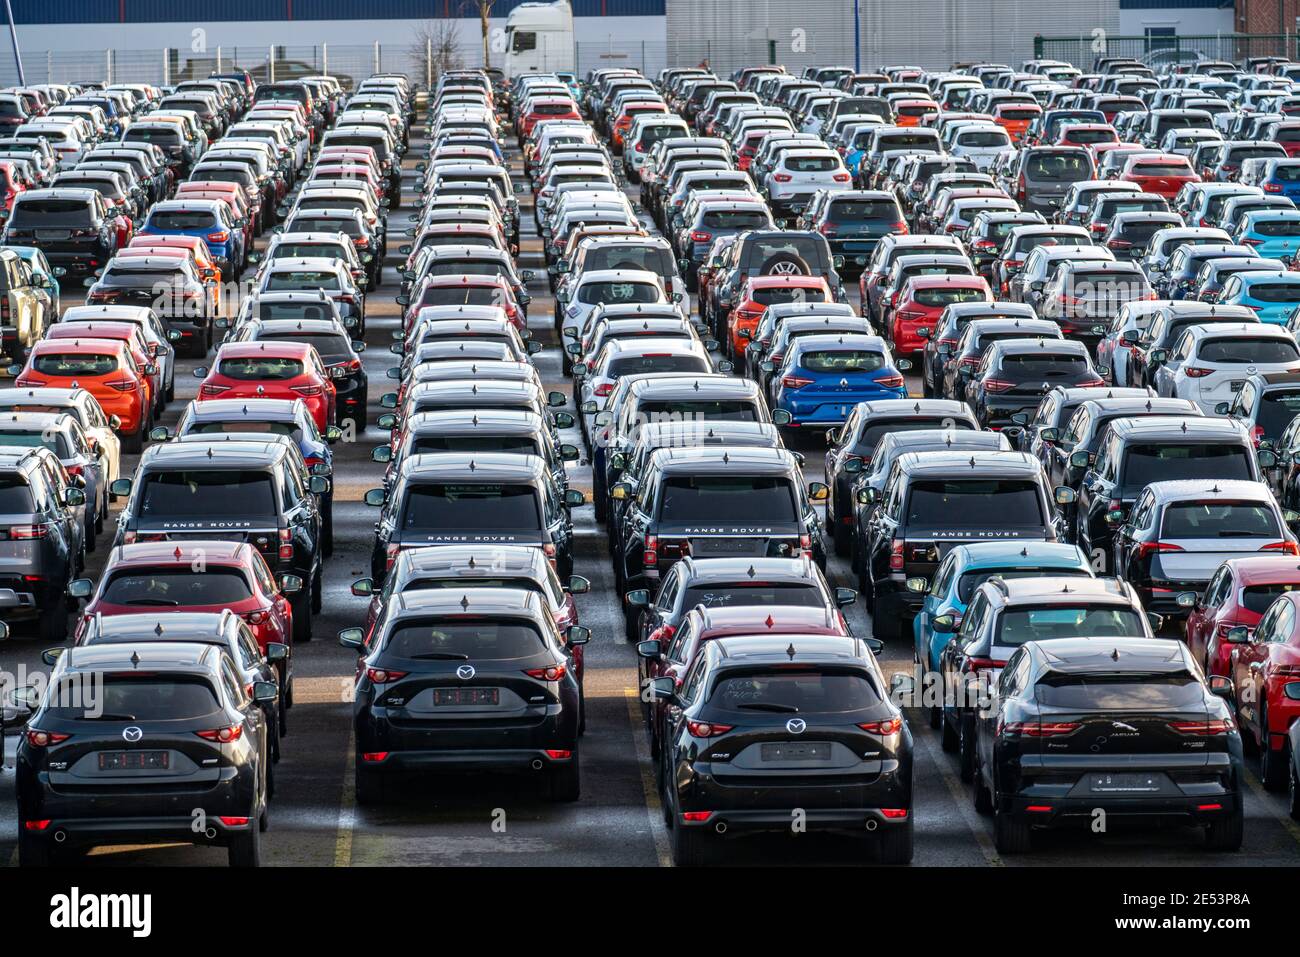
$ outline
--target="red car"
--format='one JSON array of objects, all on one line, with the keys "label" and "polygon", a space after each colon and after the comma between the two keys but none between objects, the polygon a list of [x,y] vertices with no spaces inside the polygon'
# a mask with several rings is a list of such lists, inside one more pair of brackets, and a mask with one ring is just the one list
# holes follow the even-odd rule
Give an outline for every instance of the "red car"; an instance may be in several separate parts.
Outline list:
[{"label": "red car", "polygon": [[1119,179],[1137,184],[1144,192],[1157,194],[1171,200],[1178,194],[1187,183],[1201,182],[1201,177],[1195,173],[1189,160],[1184,156],[1176,154],[1144,154],[1128,159]]},{"label": "red car", "polygon": [[927,340],[920,335],[921,328],[936,329],[941,315],[947,305],[964,302],[993,302],[993,296],[987,281],[983,277],[963,275],[920,275],[909,278],[901,288],[894,305],[885,307],[882,326],[896,356],[902,357],[923,351]]},{"label": "red car", "polygon": [[1233,629],[1226,639],[1230,647],[1229,666],[1241,732],[1248,745],[1252,739],[1260,754],[1262,782],[1270,790],[1280,789],[1286,782],[1289,756],[1287,752],[1288,730],[1300,714],[1300,591],[1288,591],[1273,601],[1260,618],[1253,635],[1247,638],[1243,630]]},{"label": "red car", "polygon": [[737,295],[736,304],[729,315],[727,343],[732,357],[743,356],[750,337],[756,330],[764,312],[769,305],[793,302],[826,303],[834,301],[831,291],[824,277],[804,275],[764,275],[750,277],[744,281]]},{"label": "red car", "polygon": [[415,320],[422,308],[434,306],[456,306],[461,305],[498,306],[502,308],[511,322],[522,331],[526,328],[526,317],[516,300],[512,286],[506,277],[481,274],[427,275],[409,296],[399,296],[397,302],[405,307],[403,322],[405,333],[409,337]]},{"label": "red car", "polygon": [[1073,123],[1063,126],[1054,145],[1061,146],[1079,146],[1090,148],[1098,144],[1109,143],[1118,143],[1120,139],[1118,134],[1114,127],[1107,124],[1085,123]]},{"label": "red car", "polygon": [[262,340],[251,342],[229,343],[220,347],[211,370],[201,366],[193,371],[195,376],[203,379],[196,400],[244,398],[302,399],[312,415],[318,429],[323,433],[335,422],[336,388],[313,345],[289,341]]},{"label": "red car", "polygon": [[[841,612],[836,608],[792,606],[770,609],[760,606],[706,608],[702,605],[690,610],[676,629],[666,625],[658,629],[636,647],[642,661],[641,687],[646,687],[646,679],[671,676],[679,687],[703,644],[713,639],[739,636],[810,635],[849,636],[850,632]],[[646,718],[650,726],[652,755],[659,756],[664,706],[662,699],[654,699],[647,704]]]},{"label": "red car", "polygon": [[[89,599],[77,624],[74,644],[80,644],[88,623],[99,613],[106,616],[158,611],[218,613],[228,608],[246,621],[264,655],[270,642],[292,646],[292,606],[286,595],[298,591],[302,583],[289,576],[278,583],[256,547],[249,542],[187,541],[183,546],[173,542],[153,542],[122,545],[114,548],[92,596],[88,579],[68,586],[71,595]],[[291,688],[290,658],[279,661],[281,687]]]},{"label": "red car", "polygon": [[1234,645],[1227,640],[1228,631],[1242,625],[1252,632],[1265,610],[1279,595],[1300,587],[1300,566],[1293,556],[1253,556],[1227,560],[1220,566],[1201,595],[1197,597],[1187,617],[1185,639],[1194,658],[1201,662],[1208,675],[1229,676],[1231,657]]},{"label": "red car", "polygon": [[536,126],[540,123],[559,120],[581,120],[582,118],[573,100],[565,97],[540,97],[529,103],[529,111],[520,118],[519,133],[521,139],[530,138]]}]

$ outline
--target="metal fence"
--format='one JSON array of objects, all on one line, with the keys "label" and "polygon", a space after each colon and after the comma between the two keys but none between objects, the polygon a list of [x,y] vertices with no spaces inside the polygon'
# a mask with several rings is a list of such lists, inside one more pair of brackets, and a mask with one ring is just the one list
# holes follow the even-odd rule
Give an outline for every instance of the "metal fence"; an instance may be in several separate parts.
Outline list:
[{"label": "metal fence", "polygon": [[[423,83],[435,65],[431,45],[414,40],[407,46],[373,44],[361,45],[246,46],[217,48],[200,54],[179,48],[85,51],[22,51],[22,63],[26,83],[115,82],[139,82],[166,85],[223,71],[244,69],[262,82],[328,72],[349,87],[355,82],[377,72],[401,72]],[[11,55],[0,55],[0,86],[19,84],[18,69]]]},{"label": "metal fence", "polygon": [[1034,37],[1034,57],[1065,61],[1089,71],[1099,59],[1105,57],[1122,57],[1136,59],[1154,68],[1179,64],[1191,64],[1199,60],[1221,60],[1241,64],[1253,57],[1283,56],[1293,60],[1300,56],[1300,34],[1266,35],[1229,33],[1210,35],[1176,35],[1110,36],[1105,34],[1071,37]]}]

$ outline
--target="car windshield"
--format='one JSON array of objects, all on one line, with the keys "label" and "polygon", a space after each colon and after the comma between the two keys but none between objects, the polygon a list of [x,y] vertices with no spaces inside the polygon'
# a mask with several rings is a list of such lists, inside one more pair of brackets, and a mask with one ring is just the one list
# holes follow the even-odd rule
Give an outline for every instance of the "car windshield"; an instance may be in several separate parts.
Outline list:
[{"label": "car windshield", "polygon": [[610,361],[605,370],[605,375],[611,378],[617,378],[631,374],[645,374],[659,372],[710,372],[708,362],[703,356],[690,354],[665,354],[654,354],[621,356]]},{"label": "car windshield", "polygon": [[544,650],[546,644],[540,632],[530,621],[467,617],[463,619],[448,619],[402,623],[390,633],[384,645],[384,654],[395,658],[419,660],[498,660],[530,657]]},{"label": "car windshield", "polygon": [[312,345],[325,362],[352,358],[352,348],[350,340],[345,335],[328,333],[274,333],[261,335],[258,340],[275,341],[290,341]]},{"label": "car windshield", "polygon": [[290,302],[258,301],[256,307],[256,317],[264,320],[285,319],[326,320],[334,318],[335,312],[330,304],[318,302]]},{"label": "car windshield", "polygon": [[86,377],[101,376],[114,372],[118,369],[118,357],[111,354],[92,354],[84,353],[66,354],[43,352],[31,358],[31,364],[34,371],[46,375],[59,377],[74,376]]},{"label": "car windshield", "polygon": [[1201,502],[1183,502],[1170,505],[1165,509],[1161,533],[1161,538],[1205,539],[1259,537],[1278,538],[1280,530],[1272,509],[1260,503],[1216,500]]},{"label": "car windshield", "polygon": [[208,565],[203,571],[194,571],[188,564],[120,571],[111,577],[100,597],[107,604],[169,607],[214,605],[223,606],[248,599],[253,595],[244,574],[236,568]]},{"label": "car windshield", "polygon": [[1040,527],[1044,524],[1040,489],[1037,483],[1030,481],[999,479],[918,480],[910,486],[906,512],[908,525],[947,527],[987,526],[992,522],[1005,526],[1021,528]]},{"label": "car windshield", "polygon": [[528,435],[503,435],[457,434],[448,434],[421,436],[413,440],[411,450],[412,454],[448,452],[495,452],[529,454],[536,455],[541,454],[536,437]]},{"label": "car windshield", "polygon": [[1035,698],[1041,704],[1056,708],[1087,711],[1174,711],[1187,710],[1201,712],[1206,708],[1203,687],[1199,680],[1186,674],[1170,675],[1142,673],[1128,674],[1103,672],[1092,674],[1054,674],[1039,680],[1035,687]]},{"label": "car windshield", "polygon": [[1078,568],[1006,567],[1004,568],[988,568],[965,572],[959,576],[957,586],[957,596],[962,603],[969,603],[979,586],[994,577],[1005,580],[1046,577],[1093,577],[1086,569]]},{"label": "car windshield", "polygon": [[263,433],[290,437],[297,441],[301,439],[301,433],[294,423],[285,421],[254,421],[242,419],[231,421],[211,421],[194,423],[185,434]]},{"label": "car windshield", "polygon": [[1002,358],[1000,366],[1001,372],[1016,378],[1046,378],[1079,376],[1086,373],[1088,366],[1087,360],[1084,356],[1065,354],[1045,354],[1035,353],[1006,355]]},{"label": "car windshield", "polygon": [[73,452],[67,433],[48,429],[39,432],[18,430],[0,430],[0,446],[13,446],[34,448],[43,447],[50,449],[61,459],[72,457]]},{"label": "car windshield", "polygon": [[993,644],[1000,646],[1018,646],[1027,641],[1037,641],[1080,636],[1115,637],[1142,637],[1147,633],[1140,612],[1130,608],[1107,605],[1097,606],[1049,605],[1035,608],[1016,607],[1005,610],[999,618]]},{"label": "car windshield", "polygon": [[702,420],[756,422],[759,418],[753,402],[745,400],[702,400],[698,401],[684,400],[646,402],[639,407],[639,421],[647,423],[684,422]]},{"label": "car windshield", "polygon": [[665,480],[661,495],[660,518],[662,522],[678,524],[701,523],[792,523],[798,519],[795,491],[789,478],[784,476],[698,476],[674,475]]},{"label": "car windshield", "polygon": [[1242,444],[1216,443],[1163,443],[1159,444],[1134,444],[1125,451],[1121,480],[1122,492],[1131,497],[1149,484],[1158,481],[1192,479],[1253,480],[1250,457]]},{"label": "car windshield", "polygon": [[218,365],[218,374],[224,377],[240,381],[280,381],[292,379],[304,374],[305,368],[301,360],[291,357],[256,356],[224,358]]},{"label": "car windshield", "polygon": [[817,608],[826,607],[826,598],[822,590],[811,583],[777,583],[758,581],[751,583],[730,583],[711,586],[691,586],[686,589],[683,608],[692,608],[699,604],[709,608],[787,606]]},{"label": "car windshield", "polygon": [[[758,711],[816,714],[840,713],[866,710],[878,705],[882,699],[872,682],[864,674],[828,673],[822,669],[809,667],[796,670],[764,671],[724,676],[717,682],[709,699],[709,707],[742,714]],[[779,752],[769,760],[781,760]],[[763,746],[779,748],[779,744]]]},{"label": "car windshield", "polygon": [[64,684],[51,693],[50,700],[55,703],[44,709],[46,715],[67,720],[94,720],[101,717],[108,720],[159,721],[179,721],[197,718],[223,711],[209,682],[196,677],[118,674],[105,675],[92,704],[80,683],[82,676],[70,676],[64,679]]},{"label": "car windshield", "polygon": [[1197,361],[1225,364],[1248,364],[1289,363],[1300,358],[1300,352],[1292,341],[1275,339],[1225,338],[1203,340],[1197,354]]},{"label": "car windshield", "polygon": [[279,512],[270,474],[266,472],[222,469],[187,469],[149,472],[145,475],[139,499],[139,518],[146,520],[167,519],[200,520],[244,519],[251,518],[276,520]]},{"label": "car windshield", "polygon": [[456,484],[451,483],[420,483],[408,487],[400,526],[406,530],[453,531],[536,531],[543,528],[538,490],[533,485],[494,483]]}]

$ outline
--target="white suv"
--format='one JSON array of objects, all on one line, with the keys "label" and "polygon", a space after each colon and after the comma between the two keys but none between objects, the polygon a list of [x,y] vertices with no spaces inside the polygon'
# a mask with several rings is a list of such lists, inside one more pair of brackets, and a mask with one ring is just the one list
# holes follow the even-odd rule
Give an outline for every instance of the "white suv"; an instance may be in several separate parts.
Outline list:
[{"label": "white suv", "polygon": [[1159,396],[1189,399],[1196,402],[1205,414],[1214,415],[1220,403],[1230,401],[1249,375],[1300,372],[1300,352],[1292,335],[1283,327],[1265,323],[1240,325],[1223,323],[1189,327],[1165,357],[1160,354],[1165,350],[1156,350],[1151,357],[1152,362],[1159,364],[1154,377]]},{"label": "white suv", "polygon": [[778,218],[798,213],[818,189],[849,189],[852,177],[835,151],[825,146],[796,148],[786,151],[765,178],[764,184],[774,215]]}]

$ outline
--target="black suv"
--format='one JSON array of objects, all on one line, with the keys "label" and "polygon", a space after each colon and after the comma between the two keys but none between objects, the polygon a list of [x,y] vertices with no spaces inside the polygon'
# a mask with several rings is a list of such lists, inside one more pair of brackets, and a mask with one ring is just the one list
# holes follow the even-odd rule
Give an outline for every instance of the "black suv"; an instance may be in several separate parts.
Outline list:
[{"label": "black suv", "polygon": [[[1105,382],[1093,367],[1087,346],[1082,341],[1045,338],[1006,339],[992,343],[985,351],[978,367],[966,374],[972,376],[966,384],[966,396],[982,427],[1002,428],[1013,424],[1015,415],[1032,413],[1039,405],[1043,395],[1054,388],[1075,388],[1104,387]],[[971,367],[962,366],[963,373]]]},{"label": "black suv", "polygon": [[85,277],[101,269],[112,255],[116,246],[115,230],[107,202],[101,194],[91,189],[43,189],[24,192],[16,198],[0,238],[0,244],[8,246],[34,246],[42,250],[51,266],[63,268],[69,277]]},{"label": "black suv", "polygon": [[869,486],[858,491],[864,505],[874,505],[857,527],[860,585],[871,611],[874,635],[881,639],[896,638],[921,606],[924,596],[908,591],[906,583],[911,576],[932,579],[936,567],[954,546],[965,543],[1020,539],[1055,541],[1057,537],[1049,491],[1040,463],[1020,452],[971,452],[963,450],[908,453],[898,457],[881,493]]},{"label": "black suv", "polygon": [[574,801],[580,796],[579,748],[580,692],[573,659],[574,648],[589,639],[588,630],[575,625],[561,636],[544,596],[522,588],[468,588],[405,591],[387,602],[368,642],[361,627],[341,631],[339,642],[363,655],[358,664],[353,714],[356,748],[356,800],[363,806],[384,801],[388,780],[402,772],[529,771],[542,778],[551,800]]},{"label": "black suv", "polygon": [[381,583],[401,550],[437,544],[533,545],[544,550],[562,578],[573,573],[573,529],[569,509],[585,504],[585,496],[577,490],[562,490],[555,481],[544,458],[527,454],[446,452],[409,455],[401,464],[390,492],[380,487],[365,492],[365,504],[382,509],[371,559],[372,579]]},{"label": "black suv", "polygon": [[[798,458],[784,448],[724,447],[664,448],[654,453],[632,501],[624,513],[612,558],[618,594],[637,588],[656,590],[663,574],[681,557],[811,557],[821,568],[826,564],[821,542],[821,522],[811,502],[825,499],[825,487],[816,482],[805,492]],[[615,501],[628,500],[631,489],[626,483],[615,483],[610,490]]]},{"label": "black suv", "polygon": [[277,577],[287,574],[299,577],[305,584],[293,603],[294,642],[311,640],[311,614],[320,612],[323,557],[323,519],[317,497],[329,492],[330,480],[320,475],[307,476],[285,443],[274,441],[205,441],[198,435],[194,440],[153,445],[144,452],[134,479],[118,479],[109,486],[112,497],[128,499],[120,515],[114,546],[142,541],[187,541],[214,539],[251,542]]}]

